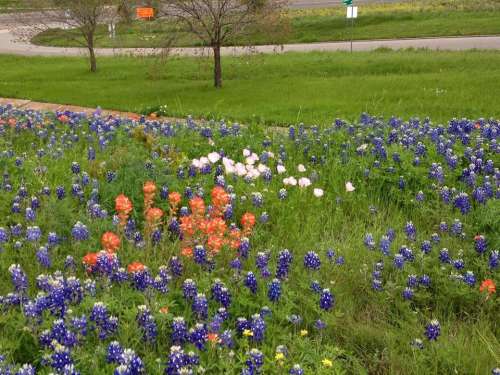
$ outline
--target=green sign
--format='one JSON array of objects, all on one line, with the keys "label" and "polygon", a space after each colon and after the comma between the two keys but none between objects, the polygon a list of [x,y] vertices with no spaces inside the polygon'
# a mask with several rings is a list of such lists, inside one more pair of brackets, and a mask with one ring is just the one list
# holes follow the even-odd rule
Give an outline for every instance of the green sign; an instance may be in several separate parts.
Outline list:
[{"label": "green sign", "polygon": [[342,0],[343,4],[346,6],[351,6],[352,4],[352,0]]}]

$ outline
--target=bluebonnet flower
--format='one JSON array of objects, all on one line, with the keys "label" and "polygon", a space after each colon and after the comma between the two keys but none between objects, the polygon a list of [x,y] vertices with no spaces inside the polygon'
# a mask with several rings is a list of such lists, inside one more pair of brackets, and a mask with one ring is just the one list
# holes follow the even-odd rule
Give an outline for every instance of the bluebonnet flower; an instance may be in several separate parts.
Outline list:
[{"label": "bluebonnet flower", "polygon": [[316,252],[312,251],[310,251],[305,254],[304,259],[304,267],[307,269],[313,270],[317,270],[319,269],[321,265],[321,261],[319,256]]},{"label": "bluebonnet flower", "polygon": [[37,226],[28,226],[26,229],[26,240],[30,242],[35,242],[39,241],[42,235],[41,229]]},{"label": "bluebonnet flower", "polygon": [[425,196],[423,192],[421,191],[419,191],[416,195],[415,199],[416,199],[417,202],[423,202],[425,200]]},{"label": "bluebonnet flower", "polygon": [[258,314],[254,314],[250,323],[250,330],[251,330],[253,334],[252,339],[257,342],[262,342],[264,339],[264,337],[266,329],[266,324],[263,318]]},{"label": "bluebonnet flower", "polygon": [[390,255],[390,248],[391,242],[388,236],[384,235],[383,235],[380,241],[379,246],[380,249],[383,254],[387,256]]},{"label": "bluebonnet flower", "polygon": [[344,256],[338,256],[335,262],[335,264],[340,266],[343,265],[344,265],[345,261]]},{"label": "bluebonnet flower", "polygon": [[439,337],[441,330],[440,322],[434,319],[426,326],[425,335],[430,341],[435,340]]},{"label": "bluebonnet flower", "polygon": [[439,260],[443,263],[450,263],[451,260],[448,249],[444,248],[440,250],[439,256]]},{"label": "bluebonnet flower", "polygon": [[242,267],[242,263],[239,257],[237,257],[230,262],[230,267],[238,273],[241,271]]},{"label": "bluebonnet flower", "polygon": [[433,233],[431,236],[431,238],[432,242],[437,243],[441,242],[440,241],[440,237],[438,233]]},{"label": "bluebonnet flower", "polygon": [[404,245],[400,247],[399,253],[404,257],[405,261],[409,261],[412,262],[414,259],[414,255],[412,249],[409,248],[405,245]]},{"label": "bluebonnet flower", "polygon": [[413,289],[407,287],[403,290],[402,294],[403,298],[407,300],[411,300],[412,299],[414,294]]},{"label": "bluebonnet flower", "polygon": [[9,268],[9,272],[11,276],[11,280],[15,290],[18,293],[23,293],[27,291],[28,287],[28,280],[26,275],[19,264],[12,264]]},{"label": "bluebonnet flower", "polygon": [[226,330],[220,334],[219,339],[219,345],[221,345],[223,347],[231,348],[234,346],[234,342],[232,337],[232,333],[231,330]]},{"label": "bluebonnet flower", "polygon": [[72,162],[71,167],[72,172],[75,174],[79,174],[81,170],[81,168],[79,164],[80,163],[74,162]]},{"label": "bluebonnet flower", "polygon": [[312,280],[310,287],[313,292],[317,293],[321,293],[322,289],[320,284],[319,281],[315,280],[313,282]]},{"label": "bluebonnet flower", "polygon": [[143,333],[143,340],[146,342],[154,343],[157,337],[158,331],[156,323],[149,309],[144,305],[140,305],[138,308],[138,313],[136,317],[136,320],[141,329]]},{"label": "bluebonnet flower", "polygon": [[35,221],[36,217],[36,211],[31,208],[32,207],[27,207],[25,211],[25,217],[27,221],[31,221],[31,222]]},{"label": "bluebonnet flower", "polygon": [[112,341],[108,346],[107,350],[106,361],[109,363],[119,363],[122,357],[124,350],[121,346],[117,341]]},{"label": "bluebonnet flower", "polygon": [[464,259],[456,259],[452,262],[455,269],[460,270],[464,268],[465,264],[463,260]]},{"label": "bluebonnet flower", "polygon": [[96,302],[93,307],[90,316],[90,321],[94,322],[98,329],[99,335],[99,339],[103,340],[116,332],[118,328],[118,321],[116,317],[109,315],[107,308],[102,302]]},{"label": "bluebonnet flower", "polygon": [[398,186],[400,190],[404,190],[405,186],[406,186],[406,182],[405,181],[404,176],[400,176],[399,175]]},{"label": "bluebonnet flower", "polygon": [[292,253],[287,249],[283,249],[285,250],[280,251],[278,255],[278,259],[276,273],[276,277],[280,279],[284,279],[288,276],[289,268],[293,260],[293,258]]},{"label": "bluebonnet flower", "polygon": [[490,269],[495,269],[498,267],[499,263],[499,259],[500,255],[498,251],[496,250],[491,252],[489,257],[489,261],[488,261]]},{"label": "bluebonnet flower", "polygon": [[408,239],[412,241],[415,241],[416,239],[416,229],[412,221],[410,221],[406,223],[405,227],[405,231]]},{"label": "bluebonnet flower", "polygon": [[197,323],[194,328],[190,329],[189,332],[189,342],[194,345],[195,345],[197,349],[201,350],[205,350],[205,345],[208,340],[208,331],[205,325],[200,323]]},{"label": "bluebonnet flower", "polygon": [[198,294],[196,283],[191,279],[186,279],[183,283],[182,289],[183,291],[184,298],[191,300]]},{"label": "bluebonnet flower", "polygon": [[193,312],[197,315],[199,319],[203,319],[203,320],[208,318],[208,303],[207,299],[203,293],[198,293],[193,300],[192,304],[192,308]]},{"label": "bluebonnet flower", "polygon": [[268,296],[269,300],[273,302],[277,302],[280,298],[281,294],[281,284],[280,280],[275,278],[268,285]]},{"label": "bluebonnet flower", "polygon": [[408,276],[407,281],[407,286],[411,288],[415,288],[418,284],[418,279],[416,275],[411,274],[411,275]]},{"label": "bluebonnet flower", "polygon": [[475,243],[475,249],[478,254],[482,254],[486,251],[487,247],[487,242],[484,236],[485,235],[478,235],[474,237]]},{"label": "bluebonnet flower", "polygon": [[472,287],[473,286],[474,286],[476,282],[476,278],[473,272],[471,271],[467,271],[463,277],[463,281],[468,285]]},{"label": "bluebonnet flower", "polygon": [[183,349],[179,346],[172,346],[169,353],[166,367],[165,371],[165,375],[180,375],[184,373],[190,374],[190,372],[186,372],[183,370],[189,370],[191,363],[189,356],[184,353]]},{"label": "bluebonnet flower", "polygon": [[51,367],[59,373],[62,373],[65,367],[73,364],[73,361],[71,357],[70,352],[65,346],[58,344],[54,347],[54,351],[50,358],[50,363]]},{"label": "bluebonnet flower", "polygon": [[394,257],[394,266],[399,269],[402,269],[404,265],[405,261],[403,255],[399,254],[395,254]]},{"label": "bluebonnet flower", "polygon": [[238,252],[240,256],[246,259],[247,257],[248,259],[250,248],[250,242],[248,238],[247,237],[243,237],[240,242],[240,244],[238,248]]},{"label": "bluebonnet flower", "polygon": [[453,234],[456,236],[460,236],[462,232],[463,228],[463,224],[461,223],[459,219],[455,219],[453,223],[452,222],[451,230],[452,234]]},{"label": "bluebonnet flower", "polygon": [[292,375],[304,375],[304,371],[299,364],[294,364],[292,368],[289,370],[289,374]]},{"label": "bluebonnet flower", "polygon": [[35,375],[36,373],[36,371],[34,367],[30,364],[24,364],[19,368],[15,374],[16,375]]},{"label": "bluebonnet flower", "polygon": [[447,232],[448,230],[448,224],[445,222],[441,222],[439,226],[440,231],[443,232]]},{"label": "bluebonnet flower", "polygon": [[172,330],[171,337],[172,342],[177,345],[181,345],[185,343],[187,341],[188,337],[188,332],[187,325],[183,317],[175,317],[172,322],[171,329]]},{"label": "bluebonnet flower", "polygon": [[169,269],[172,274],[176,277],[177,277],[181,276],[183,271],[183,267],[182,263],[178,257],[175,256],[171,258],[169,262]]},{"label": "bluebonnet flower", "polygon": [[335,299],[333,295],[330,291],[329,289],[323,289],[321,293],[319,304],[320,308],[324,310],[328,311],[333,307],[335,303]]},{"label": "bluebonnet flower", "polygon": [[452,194],[450,190],[447,186],[444,186],[440,191],[440,195],[442,200],[445,204],[449,204],[451,202]]},{"label": "bluebonnet flower", "polygon": [[50,255],[48,251],[47,247],[43,246],[38,249],[38,250],[36,254],[36,257],[41,266],[45,267],[46,268],[50,268],[51,266],[51,262]]},{"label": "bluebonnet flower", "polygon": [[424,254],[429,254],[432,248],[432,245],[430,241],[428,240],[424,240],[421,245],[421,249]]},{"label": "bluebonnet flower", "polygon": [[79,241],[83,241],[88,239],[89,237],[89,232],[86,226],[82,223],[78,221],[73,227],[71,232],[74,239],[74,240]]},{"label": "bluebonnet flower", "polygon": [[0,227],[0,244],[5,243],[7,243],[9,240],[9,234],[7,230],[3,227]]},{"label": "bluebonnet flower", "polygon": [[255,207],[261,207],[263,204],[263,197],[261,193],[257,192],[253,192],[252,195],[252,202]]},{"label": "bluebonnet flower", "polygon": [[454,199],[453,203],[455,207],[456,208],[460,209],[461,213],[464,215],[468,213],[470,211],[471,207],[468,195],[467,193],[461,192]]},{"label": "bluebonnet flower", "polygon": [[244,285],[253,293],[255,294],[257,291],[257,280],[253,272],[249,271],[246,276],[244,281]]},{"label": "bluebonnet flower", "polygon": [[272,315],[272,313],[271,309],[267,306],[263,306],[260,311],[260,315],[264,318]]},{"label": "bluebonnet flower", "polygon": [[375,248],[375,241],[372,234],[371,233],[367,233],[364,238],[364,243],[368,250],[374,250]]},{"label": "bluebonnet flower", "polygon": [[201,264],[201,265],[206,263],[206,256],[207,254],[205,249],[202,245],[198,245],[194,247],[193,254],[193,258],[196,264]]},{"label": "bluebonnet flower", "polygon": [[287,198],[288,194],[286,189],[285,188],[281,188],[278,193],[278,198],[281,200],[285,200]]},{"label": "bluebonnet flower", "polygon": [[119,365],[115,370],[114,375],[140,375],[145,373],[145,370],[143,362],[139,356],[131,349],[124,349],[124,350],[119,360],[120,367]]},{"label": "bluebonnet flower", "polygon": [[261,371],[261,367],[263,366],[264,360],[264,356],[261,351],[255,348],[252,348],[248,354],[248,358],[245,362],[245,363],[247,367],[242,371],[241,375],[250,375],[259,374]]}]

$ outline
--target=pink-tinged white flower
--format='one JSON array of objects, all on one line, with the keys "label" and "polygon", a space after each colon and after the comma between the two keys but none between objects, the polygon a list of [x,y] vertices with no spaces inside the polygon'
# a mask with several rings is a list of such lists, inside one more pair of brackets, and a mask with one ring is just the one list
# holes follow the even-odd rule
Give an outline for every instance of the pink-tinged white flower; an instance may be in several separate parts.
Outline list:
[{"label": "pink-tinged white flower", "polygon": [[257,167],[257,170],[261,173],[263,173],[269,169],[269,167],[267,167],[267,166],[263,164],[259,164]]},{"label": "pink-tinged white flower", "polygon": [[243,152],[243,156],[245,157],[249,157],[251,155],[251,151],[247,149],[244,149]]},{"label": "pink-tinged white flower", "polygon": [[354,185],[349,181],[345,183],[345,187],[347,192],[353,192],[355,189]]},{"label": "pink-tinged white flower", "polygon": [[209,164],[209,159],[207,157],[203,156],[204,157],[200,157],[200,164],[201,166],[205,166],[205,165]]},{"label": "pink-tinged white flower", "polygon": [[215,142],[210,138],[208,140],[209,145],[211,146],[215,146]]},{"label": "pink-tinged white flower", "polygon": [[292,176],[288,177],[283,179],[283,184],[286,185],[296,186],[297,184],[297,180]]},{"label": "pink-tinged white flower", "polygon": [[244,161],[248,164],[252,165],[256,163],[255,162],[259,160],[259,158],[257,154],[253,153],[249,156],[245,158],[247,159]]},{"label": "pink-tinged white flower", "polygon": [[298,182],[299,187],[303,188],[311,185],[311,182],[309,178],[303,177],[299,179]]},{"label": "pink-tinged white flower", "polygon": [[267,153],[269,158],[274,158],[274,156],[275,156],[273,152],[269,151]]},{"label": "pink-tinged white flower", "polygon": [[257,169],[253,168],[255,169],[252,169],[247,172],[247,176],[253,179],[257,179],[260,175],[260,173]]},{"label": "pink-tinged white flower", "polygon": [[192,166],[194,166],[196,168],[200,168],[201,166],[199,159],[193,159],[192,162]]},{"label": "pink-tinged white flower", "polygon": [[277,173],[280,174],[284,173],[286,172],[286,168],[282,165],[281,164],[277,166]]},{"label": "pink-tinged white flower", "polygon": [[324,193],[323,189],[318,188],[314,188],[313,192],[314,196],[318,197],[318,198],[323,196],[324,194]]},{"label": "pink-tinged white flower", "polygon": [[213,164],[219,161],[220,159],[220,154],[217,152],[212,152],[208,154],[208,160]]},{"label": "pink-tinged white flower", "polygon": [[240,163],[237,163],[235,166],[236,174],[241,177],[242,176],[246,175],[247,171],[244,164]]},{"label": "pink-tinged white flower", "polygon": [[305,166],[303,164],[299,164],[297,168],[299,172],[305,172],[306,170]]}]

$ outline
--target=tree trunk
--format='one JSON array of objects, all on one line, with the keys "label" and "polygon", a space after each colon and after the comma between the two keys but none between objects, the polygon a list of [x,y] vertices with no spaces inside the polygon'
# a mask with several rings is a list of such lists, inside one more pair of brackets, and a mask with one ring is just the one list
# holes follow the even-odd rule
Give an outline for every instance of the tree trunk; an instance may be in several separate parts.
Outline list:
[{"label": "tree trunk", "polygon": [[93,33],[87,36],[87,47],[89,51],[90,69],[91,72],[96,72],[97,70],[97,65],[94,47],[94,37]]},{"label": "tree trunk", "polygon": [[90,67],[90,71],[92,72],[96,72],[97,70],[97,66],[95,52],[93,46],[91,49],[89,46],[89,51]]},{"label": "tree trunk", "polygon": [[221,59],[221,55],[220,51],[221,49],[220,45],[215,45],[214,47],[213,45],[214,59],[214,85],[217,89],[222,87],[222,74]]}]

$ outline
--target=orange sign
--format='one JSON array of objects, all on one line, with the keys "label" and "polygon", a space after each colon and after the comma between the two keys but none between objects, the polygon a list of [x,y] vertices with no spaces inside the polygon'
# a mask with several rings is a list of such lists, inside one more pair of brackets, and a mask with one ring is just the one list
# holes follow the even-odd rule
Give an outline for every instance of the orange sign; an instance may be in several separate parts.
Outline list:
[{"label": "orange sign", "polygon": [[154,14],[154,9],[150,7],[139,7],[141,8],[136,8],[136,13],[138,18],[145,19],[153,18]]}]

